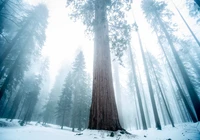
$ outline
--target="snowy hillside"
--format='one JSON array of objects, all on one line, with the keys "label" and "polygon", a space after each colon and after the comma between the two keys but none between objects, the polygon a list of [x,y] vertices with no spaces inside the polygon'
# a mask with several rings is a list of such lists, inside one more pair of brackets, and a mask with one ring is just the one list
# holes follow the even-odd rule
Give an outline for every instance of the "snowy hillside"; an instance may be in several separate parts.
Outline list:
[{"label": "snowy hillside", "polygon": [[95,139],[104,140],[127,140],[131,139],[136,140],[200,140],[200,126],[196,123],[186,123],[178,125],[178,123],[174,129],[170,126],[168,126],[164,127],[162,131],[153,129],[150,129],[146,131],[142,130],[128,130],[134,135],[122,134],[120,131],[114,132],[114,137],[110,137],[112,132],[106,131],[89,130],[85,130],[81,132],[71,132],[71,129],[66,127],[62,131],[59,126],[53,125],[48,125],[48,127],[45,127],[40,124],[35,125],[37,124],[35,122],[31,122],[31,123],[27,125],[22,127],[18,124],[17,119],[12,122],[7,121],[1,118],[0,123],[0,139],[3,140],[45,140],[43,139],[50,140],[91,140]]}]

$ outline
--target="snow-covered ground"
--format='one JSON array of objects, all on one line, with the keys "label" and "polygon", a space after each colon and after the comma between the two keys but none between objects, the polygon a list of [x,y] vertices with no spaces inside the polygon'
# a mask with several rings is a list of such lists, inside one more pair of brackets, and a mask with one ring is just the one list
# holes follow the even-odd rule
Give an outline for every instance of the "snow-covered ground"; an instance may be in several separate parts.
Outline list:
[{"label": "snow-covered ground", "polygon": [[[114,137],[110,137],[111,132],[107,131],[87,130],[85,130],[81,132],[71,132],[71,129],[66,127],[62,131],[59,126],[53,125],[49,125],[49,127],[45,127],[39,124],[35,125],[37,123],[33,122],[26,126],[21,127],[17,122],[19,120],[14,120],[13,122],[5,121],[5,119],[0,119],[0,140],[91,140],[95,139],[100,140],[132,140],[130,139],[137,140],[200,140],[200,124],[196,123],[191,123],[177,124],[175,128],[173,128],[170,126],[165,126],[162,131],[154,129],[153,128],[146,131],[142,130],[135,130],[129,131],[134,135],[121,134],[120,131],[114,133]],[[3,128],[2,126],[3,123]]]}]

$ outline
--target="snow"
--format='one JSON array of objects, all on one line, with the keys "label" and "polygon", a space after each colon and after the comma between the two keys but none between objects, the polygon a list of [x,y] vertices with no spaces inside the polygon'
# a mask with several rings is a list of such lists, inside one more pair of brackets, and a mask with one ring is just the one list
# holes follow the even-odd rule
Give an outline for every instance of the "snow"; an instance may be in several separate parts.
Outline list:
[{"label": "snow", "polygon": [[14,119],[12,119],[14,120],[10,122],[10,120],[2,119],[0,119],[0,127],[11,127],[20,126],[18,122],[20,120]]},{"label": "snow", "polygon": [[6,124],[8,125],[1,127],[0,128],[0,140],[54,140],[91,140],[95,139],[100,140],[150,140],[200,140],[200,124],[196,123],[192,123],[176,124],[176,128],[172,128],[170,125],[163,127],[163,130],[157,130],[152,128],[147,130],[135,130],[129,131],[134,135],[122,134],[121,135],[120,131],[114,132],[114,137],[110,137],[111,131],[85,130],[81,132],[73,132],[72,133],[71,128],[66,127],[62,130],[61,131],[60,126],[54,125],[48,125],[48,127],[45,127],[40,124],[36,124],[36,122],[32,122],[25,126],[21,126],[18,124],[18,120],[14,120],[11,122],[7,121],[4,119],[0,119],[0,127],[2,123]]},{"label": "snow", "polygon": [[[143,139],[141,137],[141,140],[146,139],[151,140],[200,140],[200,124],[196,123],[185,123],[183,124],[177,124],[176,123],[175,128],[171,128],[173,127],[170,125],[163,127],[163,129],[162,130],[158,130],[151,128],[153,129],[148,129],[147,131],[141,130],[134,131],[134,135],[135,134],[139,136],[143,136]],[[146,138],[144,137],[145,135],[146,137]]]}]

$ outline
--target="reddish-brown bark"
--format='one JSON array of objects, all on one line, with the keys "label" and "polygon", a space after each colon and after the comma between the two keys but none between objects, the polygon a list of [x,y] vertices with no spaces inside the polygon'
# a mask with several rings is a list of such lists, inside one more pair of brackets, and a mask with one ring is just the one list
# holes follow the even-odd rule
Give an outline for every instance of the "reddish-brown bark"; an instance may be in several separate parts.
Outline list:
[{"label": "reddish-brown bark", "polygon": [[114,131],[122,129],[119,121],[116,104],[115,100],[111,69],[110,52],[109,44],[108,31],[108,25],[106,15],[106,7],[104,2],[102,1],[96,0],[95,7],[95,24],[94,28],[95,32],[94,47],[94,53],[93,74],[93,81],[92,102],[90,112],[89,127],[87,128],[91,129],[106,130],[110,130]]}]

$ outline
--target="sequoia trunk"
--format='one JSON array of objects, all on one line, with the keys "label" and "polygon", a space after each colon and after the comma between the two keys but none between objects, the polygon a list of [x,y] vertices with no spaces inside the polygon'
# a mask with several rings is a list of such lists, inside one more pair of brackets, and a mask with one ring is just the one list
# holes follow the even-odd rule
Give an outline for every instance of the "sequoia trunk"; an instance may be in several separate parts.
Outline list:
[{"label": "sequoia trunk", "polygon": [[92,102],[90,110],[89,129],[108,130],[116,131],[122,129],[119,121],[117,109],[115,100],[111,69],[110,52],[109,44],[108,31],[108,24],[106,16],[106,6],[105,1],[96,0],[95,5],[95,23],[94,30],[95,34],[94,45],[94,53],[93,74],[93,83],[92,98]]}]

